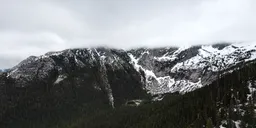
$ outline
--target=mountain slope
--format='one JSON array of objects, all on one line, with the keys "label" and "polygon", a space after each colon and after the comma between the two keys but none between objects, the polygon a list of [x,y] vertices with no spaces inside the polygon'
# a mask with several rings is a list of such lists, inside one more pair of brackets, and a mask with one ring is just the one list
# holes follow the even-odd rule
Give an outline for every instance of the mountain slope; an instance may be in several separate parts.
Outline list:
[{"label": "mountain slope", "polygon": [[164,100],[142,105],[137,107],[125,106],[112,110],[107,110],[95,113],[91,116],[81,117],[73,121],[59,125],[64,128],[102,128],[100,127],[109,128],[121,128],[119,127],[129,128],[199,128],[203,127],[210,128],[214,127],[219,128],[252,128],[256,127],[256,63],[251,63],[244,66],[242,69],[236,70],[214,82],[209,85],[183,95],[171,94],[166,94]]},{"label": "mountain slope", "polygon": [[[245,68],[247,64],[254,63],[256,58],[256,43],[249,43],[227,44],[222,44],[195,46],[186,48],[176,48],[172,47],[164,48],[143,48],[128,50],[122,50],[105,48],[69,49],[57,52],[50,52],[38,57],[32,56],[23,61],[16,66],[6,72],[0,74],[0,122],[10,124],[14,121],[22,119],[26,119],[30,120],[43,118],[47,120],[66,117],[69,119],[70,114],[80,115],[81,112],[91,110],[86,115],[93,114],[96,108],[102,106],[104,107],[96,110],[103,110],[111,108],[118,108],[128,103],[133,102],[145,103],[162,99],[161,95],[168,93],[174,93],[185,94],[191,92],[209,85],[234,72]],[[72,112],[65,115],[62,111],[67,111]],[[215,99],[213,103],[219,102]],[[213,122],[217,125],[221,124]]]},{"label": "mountain slope", "polygon": [[250,63],[245,65],[242,69],[237,69],[209,85],[183,95],[175,94],[167,94],[163,96],[165,97],[162,101],[141,104],[140,106],[135,107],[128,105],[123,105],[114,109],[107,109],[98,104],[94,104],[94,107],[83,106],[84,111],[80,111],[80,115],[72,116],[66,120],[62,117],[57,120],[51,116],[50,118],[55,120],[56,123],[51,122],[49,126],[49,122],[43,122],[40,117],[39,121],[34,119],[24,119],[19,122],[16,121],[6,126],[21,127],[39,127],[68,128],[118,128],[122,127],[127,128],[163,128],[167,127],[174,128],[199,128],[204,127],[209,128],[213,127],[228,128],[254,128],[256,125],[256,84],[256,63]]},{"label": "mountain slope", "polygon": [[72,70],[92,67],[99,64],[103,72],[108,64],[112,70],[126,70],[126,67],[133,65],[134,69],[140,74],[143,73],[140,78],[149,93],[154,94],[161,94],[171,92],[180,92],[182,93],[192,91],[205,85],[209,84],[216,79],[216,74],[240,63],[242,63],[256,59],[256,43],[240,43],[236,44],[220,44],[201,46],[195,46],[188,48],[168,48],[146,49],[148,48],[135,49],[127,51],[112,49],[101,48],[93,49],[78,49],[66,50],[59,52],[48,53],[42,56],[36,57],[32,56],[25,60],[15,67],[8,73],[8,77],[15,79],[20,86],[28,85],[25,81],[29,82],[33,79],[48,79],[53,72],[57,72],[59,76],[55,79],[57,83],[65,77],[64,74],[68,74]]},{"label": "mountain slope", "polygon": [[237,64],[242,63],[256,59],[256,52],[255,43],[242,43],[238,44],[220,44],[204,46],[196,46],[188,48],[171,49],[169,48],[159,50],[161,51],[165,51],[160,54],[155,54],[155,49],[132,50],[129,55],[131,57],[135,67],[137,70],[140,68],[145,72],[146,80],[146,87],[150,93],[154,94],[158,94],[170,92],[178,92],[183,93],[191,91],[211,83],[215,80],[218,73],[237,65]]}]

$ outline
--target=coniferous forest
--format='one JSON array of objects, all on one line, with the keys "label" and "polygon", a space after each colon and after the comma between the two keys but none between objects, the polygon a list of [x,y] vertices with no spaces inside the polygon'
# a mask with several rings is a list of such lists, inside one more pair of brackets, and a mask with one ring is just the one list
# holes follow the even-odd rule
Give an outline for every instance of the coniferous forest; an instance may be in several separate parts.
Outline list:
[{"label": "coniferous forest", "polygon": [[256,0],[0,0],[0,128],[256,128]]},{"label": "coniferous forest", "polygon": [[[175,93],[163,95],[164,99],[160,101],[152,101],[147,98],[139,106],[121,105],[113,109],[105,102],[95,95],[95,99],[89,100],[86,103],[81,101],[81,97],[77,96],[71,92],[69,96],[56,100],[45,97],[42,99],[37,99],[30,95],[22,97],[24,102],[19,102],[15,104],[10,103],[6,104],[7,101],[2,101],[0,108],[5,110],[5,115],[0,118],[1,123],[1,128],[199,128],[203,127],[207,128],[220,127],[233,128],[236,126],[243,128],[256,128],[256,92],[251,91],[256,87],[256,63],[252,63],[235,70],[232,73],[224,75],[219,75],[219,79],[209,85],[192,92],[187,93],[183,95]],[[25,94],[16,93],[20,95],[27,95]]]}]

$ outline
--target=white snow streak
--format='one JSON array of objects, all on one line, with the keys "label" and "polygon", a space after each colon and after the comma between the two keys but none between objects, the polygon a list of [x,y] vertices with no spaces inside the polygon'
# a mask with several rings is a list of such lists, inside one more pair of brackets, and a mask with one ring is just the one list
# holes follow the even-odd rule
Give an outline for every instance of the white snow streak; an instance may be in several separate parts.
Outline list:
[{"label": "white snow streak", "polygon": [[67,76],[61,75],[60,74],[54,83],[55,84],[57,84],[64,80],[66,77]]}]

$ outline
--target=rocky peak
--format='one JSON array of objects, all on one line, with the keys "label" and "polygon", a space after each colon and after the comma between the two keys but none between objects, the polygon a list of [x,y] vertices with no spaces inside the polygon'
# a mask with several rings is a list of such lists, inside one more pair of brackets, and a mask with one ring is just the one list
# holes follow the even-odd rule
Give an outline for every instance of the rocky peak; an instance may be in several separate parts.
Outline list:
[{"label": "rocky peak", "polygon": [[[21,86],[29,85],[30,81],[35,80],[47,80],[52,79],[51,82],[58,80],[59,76],[64,76],[76,71],[83,69],[88,69],[97,67],[99,71],[104,72],[121,70],[128,73],[131,72],[127,70],[136,71],[139,76],[137,79],[143,83],[142,87],[144,87],[151,94],[159,94],[171,92],[178,92],[183,93],[188,92],[209,84],[216,79],[218,72],[220,72],[235,66],[240,63],[250,62],[256,58],[256,52],[255,43],[239,43],[235,44],[223,43],[219,44],[207,45],[201,45],[190,47],[185,47],[177,48],[173,47],[159,48],[141,48],[124,51],[126,50],[113,49],[101,47],[99,48],[69,49],[57,52],[50,52],[38,57],[32,56],[23,61],[9,71],[7,76],[13,79]],[[105,80],[109,80],[107,77]]]}]

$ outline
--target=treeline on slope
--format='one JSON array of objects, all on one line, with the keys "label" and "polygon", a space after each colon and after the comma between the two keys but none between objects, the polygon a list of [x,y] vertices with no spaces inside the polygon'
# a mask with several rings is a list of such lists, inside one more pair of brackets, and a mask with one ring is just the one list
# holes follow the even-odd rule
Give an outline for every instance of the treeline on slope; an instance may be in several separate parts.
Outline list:
[{"label": "treeline on slope", "polygon": [[[61,124],[64,122],[71,121],[81,116],[88,116],[106,109],[112,109],[109,104],[109,98],[107,97],[107,93],[103,84],[101,72],[98,67],[93,67],[86,69],[73,69],[68,73],[68,77],[58,84],[53,84],[58,74],[52,74],[51,80],[45,81],[32,81],[31,84],[24,87],[17,85],[13,79],[6,77],[7,73],[0,75],[0,127],[33,127],[42,128],[54,126]],[[124,69],[128,71],[116,70],[108,68],[107,75],[111,81],[108,81],[111,85],[113,95],[115,99],[115,107],[119,106],[127,100],[139,98],[147,98],[148,96],[141,86],[140,79],[137,79],[135,70]],[[99,89],[95,89],[95,85],[99,85]],[[123,79],[128,79],[128,81],[121,80]],[[134,74],[129,76],[128,74]]]},{"label": "treeline on slope", "polygon": [[5,81],[5,83],[2,83],[0,94],[0,102],[1,100],[0,109],[0,127],[15,127],[13,128],[22,127],[43,127],[41,128],[52,126],[67,120],[71,120],[73,116],[78,116],[85,109],[92,111],[91,106],[96,106],[110,108],[108,104],[108,99],[104,96],[105,94],[94,89],[93,86],[90,86],[93,82],[91,78],[83,78],[88,82],[83,86],[78,87],[73,85],[77,85],[76,77],[81,77],[79,72],[75,73],[71,73],[64,83],[56,85],[48,84],[54,82],[44,83],[39,81],[33,81],[32,86],[21,87],[17,87],[13,80],[5,77],[2,77],[1,81]]},{"label": "treeline on slope", "polygon": [[[52,128],[121,128],[195,128],[199,128],[204,126],[207,128],[219,127],[223,121],[227,121],[226,128],[234,128],[235,125],[233,121],[241,120],[241,127],[254,128],[256,124],[255,111],[256,95],[252,93],[252,98],[247,99],[250,92],[248,88],[248,82],[250,82],[253,87],[256,87],[255,80],[256,82],[256,63],[252,63],[239,70],[234,71],[231,73],[220,78],[210,85],[189,93],[183,95],[175,94],[167,94],[162,101],[145,104],[137,107],[123,106],[112,109],[106,104],[102,104],[101,101],[93,101],[86,104],[74,104],[77,102],[72,102],[65,107],[57,108],[53,110],[47,110],[42,111],[39,109],[34,113],[36,118],[34,120],[31,118],[20,118],[12,121],[3,127],[28,127],[45,128],[43,127]],[[18,109],[14,111],[23,111]],[[37,117],[41,114],[41,118]]]},{"label": "treeline on slope", "polygon": [[[154,102],[150,104],[145,104],[138,107],[133,107],[125,106],[112,110],[96,113],[89,117],[86,116],[78,119],[77,121],[68,123],[62,127],[71,128],[122,128],[192,128],[200,128],[204,126],[207,128],[219,127],[221,125],[228,128],[235,128],[235,121],[241,120],[240,127],[243,128],[247,127],[250,128],[256,128],[256,116],[255,112],[256,94],[252,94],[252,98],[248,98],[248,94],[250,94],[250,90],[248,88],[249,81],[255,89],[256,87],[256,64],[252,63],[239,70],[234,71],[230,74],[224,76],[210,85],[184,95],[172,94],[167,94],[163,100],[159,102]],[[226,120],[226,124],[221,123]]]}]

